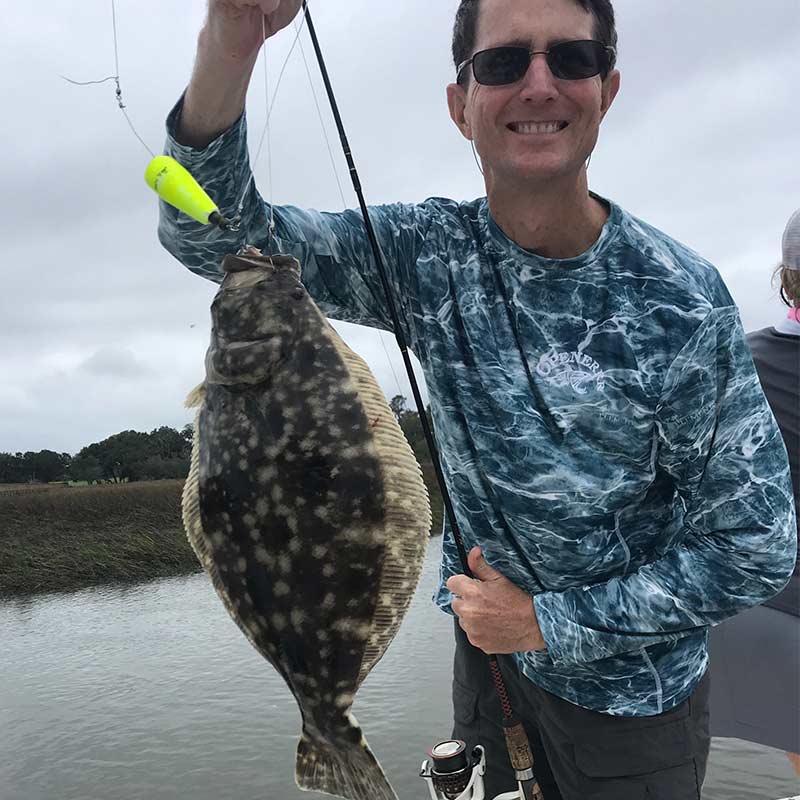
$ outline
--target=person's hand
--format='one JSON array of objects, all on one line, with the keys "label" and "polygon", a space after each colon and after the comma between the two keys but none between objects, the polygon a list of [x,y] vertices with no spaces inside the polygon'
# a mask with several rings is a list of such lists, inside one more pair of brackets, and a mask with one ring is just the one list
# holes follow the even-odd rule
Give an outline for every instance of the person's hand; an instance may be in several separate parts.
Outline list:
[{"label": "person's hand", "polygon": [[210,42],[217,51],[235,57],[246,59],[259,49],[264,40],[264,31],[268,39],[291,22],[298,12],[302,4],[302,0],[209,0],[206,29]]},{"label": "person's hand", "polygon": [[542,650],[546,648],[536,617],[532,597],[520,589],[484,560],[480,548],[475,547],[468,553],[468,564],[476,579],[462,575],[452,576],[445,585],[456,597],[452,603],[452,608],[471,643],[488,654],[503,654],[533,650]]}]

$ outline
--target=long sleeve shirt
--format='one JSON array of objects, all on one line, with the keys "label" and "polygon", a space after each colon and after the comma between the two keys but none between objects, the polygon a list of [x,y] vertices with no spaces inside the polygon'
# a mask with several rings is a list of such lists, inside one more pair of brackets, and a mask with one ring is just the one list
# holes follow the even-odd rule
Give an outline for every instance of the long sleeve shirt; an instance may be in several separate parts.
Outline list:
[{"label": "long sleeve shirt", "polygon": [[[577,258],[551,260],[519,247],[494,223],[485,197],[468,203],[435,197],[420,203],[376,206],[370,210],[407,340],[424,369],[443,471],[466,547],[481,546],[487,561],[532,597],[547,650],[514,654],[523,673],[538,686],[582,707],[621,716],[655,715],[684,701],[707,668],[707,628],[776,594],[788,580],[796,557],[795,519],[785,446],[758,381],[736,308],[717,271],[695,253],[609,202],[609,217],[595,245]],[[304,285],[326,316],[390,330],[390,315],[359,211],[328,213],[276,205],[273,249],[299,258]],[[246,243],[267,247],[270,210],[252,187],[246,195],[239,232],[211,230],[162,204],[159,234],[163,245],[193,272],[219,282],[221,257]],[[180,105],[169,115],[167,153],[183,163],[226,213],[233,213],[250,176],[244,117],[201,151],[182,146],[172,137]],[[451,532],[445,527],[438,605],[448,611],[451,598],[444,581],[461,570]]]}]

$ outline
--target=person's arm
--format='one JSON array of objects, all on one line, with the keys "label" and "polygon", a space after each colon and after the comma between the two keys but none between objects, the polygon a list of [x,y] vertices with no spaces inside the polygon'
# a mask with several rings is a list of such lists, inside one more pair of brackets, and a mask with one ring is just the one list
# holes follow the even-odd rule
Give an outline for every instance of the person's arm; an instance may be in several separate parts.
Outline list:
[{"label": "person's arm", "polygon": [[[327,317],[388,329],[392,328],[385,296],[360,212],[325,213],[284,206],[268,207],[255,188],[249,162],[244,96],[255,56],[235,60],[222,58],[209,30],[210,21],[200,35],[196,67],[189,88],[168,117],[166,152],[186,167],[228,218],[237,218],[238,230],[222,230],[200,224],[165,203],[160,204],[159,238],[164,247],[191,271],[215,282],[222,280],[221,264],[224,257],[246,244],[295,256],[301,262],[303,283]],[[407,339],[413,346],[415,341],[413,319],[417,311],[414,267],[434,212],[429,205],[395,205],[370,207],[370,214],[383,254]],[[270,231],[273,213],[275,226],[273,236]]]},{"label": "person's arm", "polygon": [[792,492],[784,443],[760,386],[735,307],[713,309],[671,365],[664,384],[656,420],[659,436],[658,466],[671,476],[685,511],[683,535],[666,554],[629,575],[598,584],[538,595],[534,599],[535,612],[551,659],[561,664],[589,662],[675,639],[690,631],[713,625],[775,595],[786,584],[794,567],[797,543]]},{"label": "person's arm", "polygon": [[191,78],[186,91],[182,114],[175,131],[176,138],[182,145],[202,149],[232,125],[244,112],[246,96],[253,69],[266,33],[267,39],[287,26],[298,13],[302,0],[209,0],[206,21],[198,37],[197,54]]}]

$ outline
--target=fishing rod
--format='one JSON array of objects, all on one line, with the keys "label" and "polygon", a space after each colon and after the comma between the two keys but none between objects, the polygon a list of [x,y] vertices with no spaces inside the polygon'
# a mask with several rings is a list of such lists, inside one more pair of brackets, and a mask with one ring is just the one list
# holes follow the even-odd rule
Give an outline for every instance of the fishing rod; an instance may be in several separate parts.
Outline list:
[{"label": "fishing rod", "polygon": [[[370,216],[357,170],[310,12],[307,0],[302,0],[303,11],[339,136],[353,186],[359,202],[366,230],[383,288],[396,339],[408,376],[426,443],[429,450],[448,519],[464,572],[467,577],[475,577],[469,567],[464,542],[444,477],[438,452],[415,375],[381,250]],[[533,770],[533,759],[528,739],[522,724],[514,714],[496,655],[489,654],[489,665],[501,705],[503,717],[502,725],[509,757],[524,800],[544,800]],[[445,791],[442,796],[446,798],[459,798],[462,792],[452,795]],[[464,767],[461,773],[473,772]],[[431,775],[431,786],[436,783]]]}]

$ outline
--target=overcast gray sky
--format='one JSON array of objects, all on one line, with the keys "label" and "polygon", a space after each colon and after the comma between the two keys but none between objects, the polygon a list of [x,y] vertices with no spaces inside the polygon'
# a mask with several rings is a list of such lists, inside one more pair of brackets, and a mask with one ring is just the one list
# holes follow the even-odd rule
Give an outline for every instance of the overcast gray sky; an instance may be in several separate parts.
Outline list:
[{"label": "overcast gray sky", "polygon": [[[0,378],[0,451],[52,449],[70,452],[124,429],[148,430],[163,424],[181,427],[191,416],[181,407],[186,393],[202,379],[213,285],[189,273],[160,247],[156,238],[157,202],[141,177],[149,159],[116,106],[113,83],[79,88],[62,81],[60,74],[83,81],[115,73],[109,0],[50,0],[47,7],[1,0],[0,97],[4,111],[0,135],[2,267]],[[718,266],[741,309],[746,329],[768,326],[782,313],[769,277],[780,256],[780,235],[792,211],[800,206],[799,103],[800,1],[792,0],[617,0],[622,90],[605,123],[590,169],[591,188],[699,251]],[[449,48],[455,0],[316,0],[311,7],[369,202],[417,201],[433,194],[467,200],[484,193],[470,150],[446,115],[445,87],[452,77]],[[121,80],[128,112],[150,148],[161,151],[164,118],[187,81],[206,4],[201,0],[117,1]],[[273,115],[273,175],[275,200],[326,209],[342,207],[302,59],[296,50],[287,68]],[[399,391],[376,333],[351,326],[338,326],[352,347],[366,357],[389,396]],[[266,116],[263,86],[256,78],[247,106],[253,146]],[[275,78],[294,35],[286,30],[269,47],[270,72]],[[268,194],[266,159],[255,165],[260,188]],[[387,335],[396,374],[403,374],[399,356]],[[327,106],[323,106],[325,124],[338,149]],[[347,176],[337,149],[337,165],[343,182]],[[316,66],[310,65],[322,101]],[[347,184],[348,206],[357,203]]]}]

